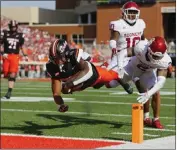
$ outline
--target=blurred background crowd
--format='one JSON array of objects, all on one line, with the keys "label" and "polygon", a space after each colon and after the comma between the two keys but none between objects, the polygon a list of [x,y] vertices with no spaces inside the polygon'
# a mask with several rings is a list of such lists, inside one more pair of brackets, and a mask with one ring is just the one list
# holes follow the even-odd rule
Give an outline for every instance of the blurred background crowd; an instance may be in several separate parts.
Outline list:
[{"label": "blurred background crowd", "polygon": [[[18,30],[20,32],[24,34],[25,42],[23,48],[27,51],[29,59],[29,61],[25,63],[25,58],[21,53],[20,58],[20,64],[19,69],[18,78],[43,78],[47,77],[46,71],[45,64],[48,60],[48,50],[52,41],[56,38],[55,35],[51,35],[46,31],[42,31],[38,29],[32,29],[27,25],[19,25]],[[81,48],[85,51],[86,51],[90,54],[92,59],[91,60],[92,62],[98,64],[96,63],[101,64],[110,59],[110,56],[109,41],[105,42],[101,42],[103,43],[99,45],[96,45],[96,41],[94,40],[92,44],[83,44],[79,43],[77,44],[73,41],[68,41],[71,48]],[[8,29],[8,24],[11,19],[4,16],[1,16],[1,32]],[[176,46],[176,41],[172,40],[166,42],[168,42],[168,51],[170,52],[175,50]],[[3,47],[1,44],[1,51],[3,51]]]}]

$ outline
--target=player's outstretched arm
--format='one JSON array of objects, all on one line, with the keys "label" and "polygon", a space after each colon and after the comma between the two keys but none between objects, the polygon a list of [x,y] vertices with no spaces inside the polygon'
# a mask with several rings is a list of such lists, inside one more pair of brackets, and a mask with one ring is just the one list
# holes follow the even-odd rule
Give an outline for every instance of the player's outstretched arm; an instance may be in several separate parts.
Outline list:
[{"label": "player's outstretched arm", "polygon": [[145,104],[149,99],[149,98],[163,87],[165,83],[167,74],[167,69],[158,69],[157,72],[157,82],[150,90],[145,93],[140,93],[140,95],[137,99],[138,102],[141,103]]},{"label": "player's outstretched arm", "polygon": [[58,111],[63,112],[64,112],[68,111],[68,107],[69,109],[68,105],[65,105],[64,102],[63,98],[61,96],[61,92],[62,88],[61,81],[57,79],[52,78],[51,81],[51,86],[54,100],[57,105],[59,105]]}]

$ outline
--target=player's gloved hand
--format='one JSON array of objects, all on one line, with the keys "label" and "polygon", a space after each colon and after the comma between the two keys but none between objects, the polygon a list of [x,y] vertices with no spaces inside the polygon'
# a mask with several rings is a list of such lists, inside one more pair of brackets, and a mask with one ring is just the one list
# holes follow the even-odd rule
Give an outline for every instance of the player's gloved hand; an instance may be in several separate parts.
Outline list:
[{"label": "player's gloved hand", "polygon": [[60,112],[64,112],[68,111],[69,107],[69,106],[65,104],[61,104],[59,107],[58,111]]},{"label": "player's gloved hand", "polygon": [[63,83],[63,87],[66,88],[70,89],[74,87],[74,85],[72,81],[68,81],[68,82]]},{"label": "player's gloved hand", "polygon": [[8,54],[6,53],[4,53],[3,56],[3,58],[8,58]]},{"label": "player's gloved hand", "polygon": [[139,93],[139,95],[140,95],[137,99],[138,102],[144,104],[149,100],[150,96],[149,94],[148,96],[148,92],[144,92],[146,93]]}]

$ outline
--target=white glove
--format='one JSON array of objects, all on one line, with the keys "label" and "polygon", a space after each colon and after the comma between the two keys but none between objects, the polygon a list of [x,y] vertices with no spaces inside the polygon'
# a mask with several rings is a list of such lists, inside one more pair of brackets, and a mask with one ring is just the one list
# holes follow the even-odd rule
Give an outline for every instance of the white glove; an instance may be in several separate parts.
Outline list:
[{"label": "white glove", "polygon": [[3,56],[3,58],[8,58],[8,54],[4,53]]},{"label": "white glove", "polygon": [[149,97],[148,92],[144,93],[140,93],[137,95],[140,95],[137,99],[138,102],[144,104],[149,100],[150,96]]}]

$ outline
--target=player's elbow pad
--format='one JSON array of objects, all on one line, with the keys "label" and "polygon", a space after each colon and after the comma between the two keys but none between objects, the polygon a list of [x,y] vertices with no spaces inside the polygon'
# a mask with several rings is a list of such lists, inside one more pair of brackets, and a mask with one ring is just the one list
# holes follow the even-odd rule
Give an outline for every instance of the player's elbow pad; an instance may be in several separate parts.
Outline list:
[{"label": "player's elbow pad", "polygon": [[88,65],[89,70],[88,71],[84,76],[77,80],[72,83],[75,85],[77,85],[86,81],[93,75],[93,72],[91,64],[88,62],[86,62]]},{"label": "player's elbow pad", "polygon": [[166,79],[166,77],[162,76],[158,76],[157,78],[157,82],[152,89],[148,92],[150,96],[154,94],[158,91],[164,86]]},{"label": "player's elbow pad", "polygon": [[111,49],[116,48],[116,41],[114,40],[110,40],[109,45]]}]

